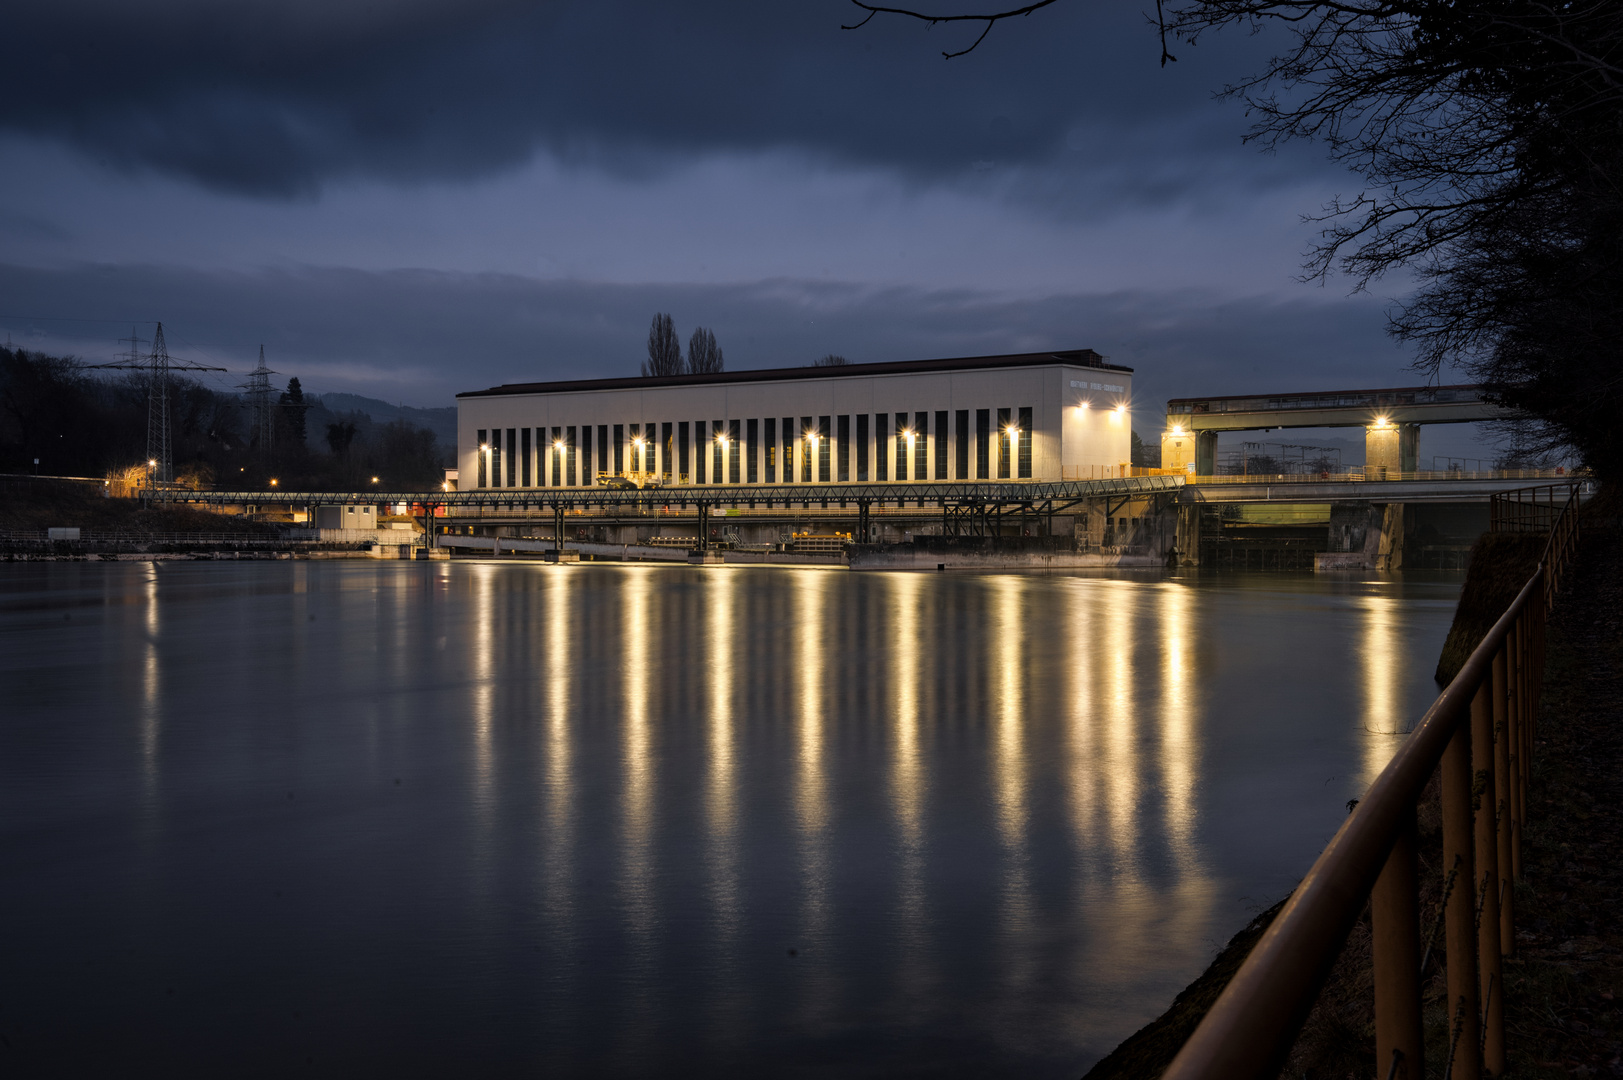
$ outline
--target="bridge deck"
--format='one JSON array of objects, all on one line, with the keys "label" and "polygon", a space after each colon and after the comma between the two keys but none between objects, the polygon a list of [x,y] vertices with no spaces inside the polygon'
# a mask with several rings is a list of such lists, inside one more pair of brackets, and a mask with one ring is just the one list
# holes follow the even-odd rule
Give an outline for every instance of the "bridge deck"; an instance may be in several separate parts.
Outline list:
[{"label": "bridge deck", "polygon": [[217,505],[291,506],[392,504],[397,503],[451,507],[543,507],[549,509],[635,509],[653,507],[776,507],[847,506],[1008,506],[1047,505],[1051,511],[1086,500],[1174,492],[1186,482],[1183,475],[1157,475],[1076,481],[810,484],[697,486],[617,490],[600,487],[484,489],[450,492],[351,491],[347,492],[147,490],[141,496],[154,502]]},{"label": "bridge deck", "polygon": [[1244,395],[1173,399],[1167,405],[1168,428],[1180,426],[1189,431],[1229,431],[1300,427],[1366,426],[1380,416],[1393,424],[1426,424],[1471,422],[1505,417],[1507,411],[1483,401],[1478,386],[1457,386],[1397,388],[1373,390],[1316,392],[1276,395]]}]

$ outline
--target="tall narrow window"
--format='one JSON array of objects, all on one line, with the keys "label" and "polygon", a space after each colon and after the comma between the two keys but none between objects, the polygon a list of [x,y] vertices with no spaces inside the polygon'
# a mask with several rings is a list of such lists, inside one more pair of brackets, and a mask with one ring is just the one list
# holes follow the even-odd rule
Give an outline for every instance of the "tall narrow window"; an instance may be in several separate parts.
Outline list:
[{"label": "tall narrow window", "polygon": [[585,486],[593,486],[595,482],[595,474],[593,444],[593,429],[591,425],[582,425],[581,430],[580,455],[580,485]]},{"label": "tall narrow window", "polygon": [[991,475],[990,470],[990,409],[978,409],[976,413],[976,479],[989,479]]},{"label": "tall narrow window", "polygon": [[917,480],[927,480],[929,476],[929,412],[916,412],[914,425],[915,431],[914,445],[913,478]]},{"label": "tall narrow window", "polygon": [[598,449],[597,468],[600,473],[607,473],[611,466],[611,459],[609,453],[609,426],[599,424],[598,429]]},{"label": "tall narrow window", "polygon": [[712,473],[713,483],[722,484],[726,482],[724,451],[722,437],[725,431],[723,420],[712,420],[709,441],[711,449]]},{"label": "tall narrow window", "polygon": [[760,420],[751,418],[746,423],[745,451],[746,463],[746,478],[748,483],[755,484],[760,482],[759,471],[759,458]]},{"label": "tall narrow window", "polygon": [[1031,478],[1033,454],[1032,449],[1032,407],[1021,407],[1018,411],[1018,420],[1017,429],[1020,442],[1017,450],[1018,478]]},{"label": "tall narrow window", "polygon": [[520,429],[521,439],[520,443],[521,465],[521,486],[527,488],[531,486],[532,475],[531,458],[532,454],[531,437],[531,428],[527,427]]},{"label": "tall narrow window", "polygon": [[782,480],[786,483],[793,483],[797,475],[795,464],[797,458],[798,436],[799,429],[795,425],[793,417],[784,417],[782,423],[781,439],[784,453],[782,463]]},{"label": "tall narrow window", "polygon": [[502,436],[501,429],[493,429],[491,433],[491,475],[492,487],[498,488],[502,486]]},{"label": "tall narrow window", "polygon": [[874,434],[875,450],[875,480],[882,482],[888,480],[890,447],[889,442],[889,427],[887,414],[879,413],[874,416],[875,430]]},{"label": "tall narrow window", "polygon": [[777,420],[774,416],[764,420],[765,475],[764,479],[766,483],[774,485],[777,481],[777,462],[779,455],[779,450],[777,444]]},{"label": "tall narrow window", "polygon": [[851,445],[851,416],[841,414],[837,419],[837,465],[836,474],[839,482],[846,483],[850,481]]},{"label": "tall narrow window", "polygon": [[662,442],[661,467],[665,483],[669,483],[673,480],[672,473],[673,427],[672,422],[664,422],[662,425],[661,444]]},{"label": "tall narrow window", "polygon": [[999,479],[1010,478],[1011,473],[1010,466],[1011,410],[1007,408],[997,409],[997,443],[998,451],[997,474]]},{"label": "tall narrow window", "polygon": [[869,478],[869,462],[870,454],[869,439],[870,416],[866,413],[857,415],[855,445],[857,482],[866,482]]},{"label": "tall narrow window", "polygon": [[[566,464],[566,452],[564,448],[564,428],[556,426],[552,428],[551,443],[537,448],[542,452],[543,458],[549,449],[552,462],[551,487],[563,486],[565,482],[563,475]],[[538,429],[539,434],[544,435],[545,429]]]},{"label": "tall narrow window", "polygon": [[912,433],[909,423],[909,414],[905,412],[895,413],[896,428],[895,456],[896,460],[895,477],[897,481],[906,481],[909,477],[908,459],[909,437]]},{"label": "tall narrow window", "polygon": [[817,432],[819,436],[818,447],[819,451],[818,460],[818,478],[820,483],[827,483],[831,481],[831,461],[833,446],[831,420],[830,416],[821,416],[819,420]]},{"label": "tall narrow window", "polygon": [[477,487],[482,488],[488,487],[488,446],[486,429],[477,429]]},{"label": "tall narrow window", "polygon": [[641,462],[642,446],[642,428],[640,424],[628,425],[627,470],[633,472],[639,471],[643,468]]},{"label": "tall narrow window", "polygon": [[725,449],[728,457],[728,472],[729,482],[736,484],[741,481],[741,467],[742,445],[740,422],[736,420],[727,421]]},{"label": "tall narrow window", "polygon": [[961,480],[969,479],[971,475],[969,466],[970,452],[969,410],[956,410],[955,478]]},{"label": "tall narrow window", "polygon": [[934,446],[935,480],[948,480],[948,411],[936,411],[935,416],[935,435]]},{"label": "tall narrow window", "polygon": [[801,474],[803,482],[812,483],[814,478],[813,474],[814,466],[812,449],[816,442],[813,437],[816,433],[813,427],[813,417],[801,417],[800,442],[802,463]]},{"label": "tall narrow window", "polygon": [[688,482],[690,478],[690,427],[689,422],[677,422],[677,442],[679,482]]},{"label": "tall narrow window", "polygon": [[578,458],[578,450],[577,429],[573,425],[565,428],[565,453],[564,484],[568,486],[575,486],[577,482]]},{"label": "tall narrow window", "polygon": [[517,466],[518,462],[517,443],[517,429],[507,429],[507,463],[506,486],[510,488],[517,487]]},{"label": "tall narrow window", "polygon": [[710,449],[707,445],[708,421],[693,421],[694,463],[694,483],[704,485],[707,481],[707,463]]},{"label": "tall narrow window", "polygon": [[615,475],[622,475],[625,470],[625,437],[623,424],[614,424],[612,428],[612,468]]}]

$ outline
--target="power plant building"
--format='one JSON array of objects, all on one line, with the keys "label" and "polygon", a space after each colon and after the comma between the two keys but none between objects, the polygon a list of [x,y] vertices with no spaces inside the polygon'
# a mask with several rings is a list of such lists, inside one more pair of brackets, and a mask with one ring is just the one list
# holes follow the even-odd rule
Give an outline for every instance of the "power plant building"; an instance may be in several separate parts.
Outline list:
[{"label": "power plant building", "polygon": [[1127,476],[1131,441],[1131,369],[1107,363],[1091,349],[1062,352],[506,385],[458,395],[458,469],[460,490],[548,489],[603,484],[737,486],[757,485],[1055,481]]}]

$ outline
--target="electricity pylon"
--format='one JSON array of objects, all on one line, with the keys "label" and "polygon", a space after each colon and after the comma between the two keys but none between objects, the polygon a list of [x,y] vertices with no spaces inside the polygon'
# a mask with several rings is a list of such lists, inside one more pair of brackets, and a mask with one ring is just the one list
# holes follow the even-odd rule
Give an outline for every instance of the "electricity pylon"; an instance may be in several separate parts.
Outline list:
[{"label": "electricity pylon", "polygon": [[258,365],[249,375],[249,382],[242,385],[253,411],[253,427],[255,441],[261,455],[268,455],[273,447],[275,406],[269,376],[277,373],[265,367],[264,348],[261,344]]},{"label": "electricity pylon", "polygon": [[167,354],[161,321],[156,326],[150,354],[143,360],[136,352],[137,339],[132,329],[131,350],[115,363],[90,366],[103,369],[143,370],[148,373],[148,405],[147,459],[154,483],[172,483],[174,478],[170,415],[170,370],[195,371],[224,371],[228,369],[173,359]]}]

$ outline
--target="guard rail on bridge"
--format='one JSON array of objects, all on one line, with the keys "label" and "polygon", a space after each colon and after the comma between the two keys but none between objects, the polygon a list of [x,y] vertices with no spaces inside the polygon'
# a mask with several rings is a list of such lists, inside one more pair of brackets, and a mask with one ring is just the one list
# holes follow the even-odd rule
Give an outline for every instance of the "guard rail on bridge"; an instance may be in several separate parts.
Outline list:
[{"label": "guard rail on bridge", "polygon": [[296,506],[403,503],[439,507],[516,507],[575,508],[661,506],[745,506],[766,508],[821,505],[1012,506],[1050,503],[1056,509],[1089,499],[1175,491],[1186,479],[1175,474],[1083,480],[1054,481],[821,483],[770,485],[693,485],[621,489],[603,487],[495,488],[447,492],[351,491],[347,492],[142,490],[141,497],[153,502],[222,505]]},{"label": "guard rail on bridge", "polygon": [[1577,543],[1577,493],[1563,505],[1536,571],[1345,821],[1163,1076],[1168,1080],[1205,1080],[1274,1077],[1284,1060],[1367,899],[1372,914],[1377,1077],[1424,1078],[1421,984],[1432,949],[1421,954],[1415,803],[1440,765],[1445,882],[1443,915],[1450,1033],[1442,1076],[1501,1077],[1505,1070],[1502,958],[1514,952],[1513,883],[1521,874],[1521,841],[1544,661],[1546,619]]}]

